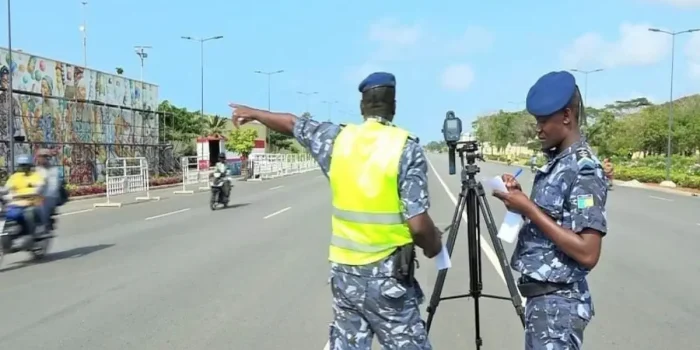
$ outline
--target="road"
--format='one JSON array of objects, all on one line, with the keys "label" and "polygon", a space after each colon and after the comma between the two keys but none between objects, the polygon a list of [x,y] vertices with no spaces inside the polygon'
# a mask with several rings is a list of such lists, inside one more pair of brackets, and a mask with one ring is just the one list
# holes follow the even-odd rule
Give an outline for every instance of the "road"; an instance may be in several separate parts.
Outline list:
[{"label": "road", "polygon": [[[172,189],[155,191],[161,201],[90,210],[94,200],[67,203],[60,218],[58,237],[46,263],[24,264],[25,254],[7,256],[0,271],[0,349],[234,349],[325,349],[331,316],[327,258],[330,224],[330,194],[326,180],[318,171],[264,182],[239,183],[234,190],[233,208],[212,212],[207,206],[207,192],[177,196]],[[610,233],[604,240],[603,258],[590,278],[597,314],[586,334],[586,348],[649,349],[693,348],[700,340],[700,335],[694,330],[700,319],[700,301],[694,292],[700,290],[700,282],[691,277],[700,273],[700,261],[691,253],[700,242],[697,198],[678,196],[641,189],[618,188],[610,194],[608,206]],[[473,301],[464,299],[441,302],[430,334],[435,349],[474,349]],[[522,349],[522,330],[509,301],[481,300],[481,328],[485,349]],[[449,224],[455,206],[450,195],[456,196],[460,186],[458,176],[448,176],[445,155],[430,155],[432,204],[431,213],[440,228]],[[464,222],[443,295],[467,293],[466,226]],[[484,292],[507,296],[507,290],[492,261],[492,248],[483,246]],[[434,262],[423,259],[417,276],[426,294],[426,308],[436,275]],[[516,168],[482,162],[480,179],[512,171]],[[502,204],[489,198],[498,223],[504,215]],[[533,178],[527,169],[520,178],[527,191]],[[509,256],[513,246],[505,245]]]}]

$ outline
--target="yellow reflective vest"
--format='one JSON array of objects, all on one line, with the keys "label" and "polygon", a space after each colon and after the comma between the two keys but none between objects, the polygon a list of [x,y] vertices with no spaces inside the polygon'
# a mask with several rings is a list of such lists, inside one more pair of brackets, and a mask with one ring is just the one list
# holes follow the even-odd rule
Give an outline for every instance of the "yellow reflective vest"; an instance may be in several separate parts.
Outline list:
[{"label": "yellow reflective vest", "polygon": [[398,177],[400,156],[409,136],[408,132],[396,127],[384,125],[371,119],[360,125],[346,125],[335,139],[329,175],[333,201],[332,232],[329,258],[331,262],[349,265],[366,265],[383,259],[390,255],[399,247],[412,242],[412,237],[402,215],[402,207],[398,192]]}]

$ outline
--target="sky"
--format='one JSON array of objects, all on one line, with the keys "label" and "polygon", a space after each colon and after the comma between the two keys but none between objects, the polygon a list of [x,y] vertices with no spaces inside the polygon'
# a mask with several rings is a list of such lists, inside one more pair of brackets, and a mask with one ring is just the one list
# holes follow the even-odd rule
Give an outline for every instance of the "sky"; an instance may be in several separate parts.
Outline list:
[{"label": "sky", "polygon": [[[152,45],[144,69],[144,80],[159,85],[159,98],[192,110],[200,110],[200,44],[184,40],[180,36],[205,37],[221,35],[225,38],[204,43],[204,112],[230,117],[229,101],[265,109],[268,105],[268,78],[253,71],[285,71],[270,77],[271,110],[300,114],[308,108],[316,118],[346,123],[360,121],[358,83],[372,71],[392,72],[397,78],[397,124],[420,137],[421,143],[441,139],[440,130],[446,111],[452,110],[462,119],[466,132],[475,117],[500,110],[523,110],[527,91],[540,75],[556,70],[605,70],[588,75],[585,104],[598,107],[617,100],[645,97],[658,104],[670,98],[671,36],[647,31],[650,26],[675,32],[700,27],[700,0],[590,0],[584,7],[580,1],[537,1],[509,0],[486,2],[442,0],[431,5],[426,1],[323,1],[319,0],[235,1],[214,0],[184,1],[147,0],[91,1],[84,7],[79,0],[15,0],[12,4],[12,47],[29,53],[79,65],[83,62],[82,34],[79,29],[85,18],[87,31],[87,61],[90,68],[110,72],[121,66],[129,78],[140,79],[140,61],[134,50],[134,45]],[[700,32],[676,36],[674,92],[675,98],[700,92]],[[6,7],[3,3],[0,46],[7,46]],[[586,87],[584,75],[576,74],[580,87]],[[297,92],[319,92],[309,98]]]}]

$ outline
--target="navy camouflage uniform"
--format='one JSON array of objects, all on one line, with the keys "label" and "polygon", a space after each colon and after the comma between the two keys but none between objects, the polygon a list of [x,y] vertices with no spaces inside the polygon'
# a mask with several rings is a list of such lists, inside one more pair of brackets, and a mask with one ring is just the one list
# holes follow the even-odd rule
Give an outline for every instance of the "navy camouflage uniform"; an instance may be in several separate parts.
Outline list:
[{"label": "navy camouflage uniform", "polygon": [[[535,281],[568,284],[568,288],[561,289],[552,293],[527,299],[526,308],[525,349],[530,350],[577,350],[582,348],[584,330],[594,314],[594,308],[586,277],[590,271],[565,254],[536,226],[528,220],[521,229],[511,262],[511,267],[521,273],[521,282],[525,283]],[[547,153],[548,163],[537,170],[530,198],[559,225],[578,234],[585,229],[594,229],[604,236],[607,231],[607,220],[605,207],[607,196],[607,187],[602,165],[585,140],[580,140],[557,154]],[[535,116],[547,116],[565,107],[576,89],[573,76],[550,77],[546,75],[535,84],[528,95],[528,111]],[[545,108],[545,113],[537,113],[542,109],[537,96],[531,96],[536,88],[557,95],[549,89],[555,89],[569,95],[563,97],[556,108]],[[562,79],[569,84],[563,84],[556,78]],[[570,74],[565,72],[551,74]]]},{"label": "navy camouflage uniform", "polygon": [[[375,333],[383,349],[431,349],[425,325],[420,315],[419,305],[423,303],[424,295],[416,280],[411,287],[392,276],[394,271],[394,254],[383,260],[363,266],[354,266],[332,263],[330,277],[333,300],[334,322],[330,325],[329,344],[331,350],[370,349]],[[417,138],[410,137],[404,147],[399,164],[398,188],[403,210],[403,218],[409,219],[427,211],[430,206],[427,183],[427,160]],[[334,141],[342,129],[341,125],[304,118],[297,118],[294,130],[294,136],[311,154],[327,178],[330,167]]]}]

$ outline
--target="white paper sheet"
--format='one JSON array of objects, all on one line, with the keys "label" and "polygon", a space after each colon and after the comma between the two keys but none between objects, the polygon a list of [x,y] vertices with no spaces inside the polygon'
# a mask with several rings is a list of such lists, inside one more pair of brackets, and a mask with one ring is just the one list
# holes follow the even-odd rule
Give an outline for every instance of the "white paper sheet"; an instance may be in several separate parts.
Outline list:
[{"label": "white paper sheet", "polygon": [[438,271],[451,268],[452,267],[450,258],[446,247],[444,241],[442,244],[442,249],[438,255],[436,257],[436,266]]},{"label": "white paper sheet", "polygon": [[[498,232],[497,238],[512,244],[517,238],[523,222],[521,215],[508,211],[506,214]],[[505,192],[508,192],[505,184],[500,176],[497,176],[487,181],[487,186],[494,190]]]}]

